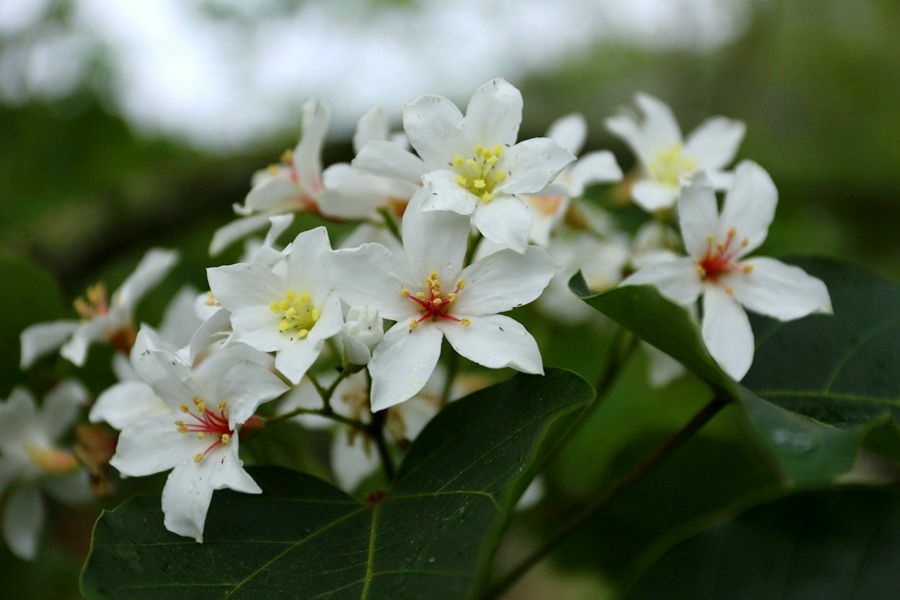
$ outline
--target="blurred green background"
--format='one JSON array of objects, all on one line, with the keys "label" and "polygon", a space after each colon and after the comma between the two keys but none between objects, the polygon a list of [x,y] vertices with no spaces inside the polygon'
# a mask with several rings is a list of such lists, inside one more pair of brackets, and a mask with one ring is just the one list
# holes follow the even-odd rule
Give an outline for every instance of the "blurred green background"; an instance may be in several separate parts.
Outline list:
[{"label": "blurred green background", "polygon": [[[561,52],[551,32],[507,31],[510,23],[492,16],[490,25],[507,38],[508,61],[487,50],[468,80],[457,73],[448,89],[415,79],[416,71],[370,54],[359,58],[359,70],[383,69],[387,82],[409,77],[405,88],[449,95],[461,103],[482,80],[501,74],[521,88],[525,99],[524,135],[541,135],[553,119],[572,110],[585,114],[590,125],[589,149],[613,149],[625,169],[634,165],[632,155],[602,128],[602,120],[640,89],[670,102],[686,133],[707,116],[721,114],[746,121],[748,128],[738,157],[755,159],[771,173],[780,191],[779,209],[763,254],[826,254],[862,264],[894,280],[900,273],[900,211],[897,204],[900,182],[900,4],[892,0],[794,0],[759,2],[659,2],[597,2],[609,15],[628,4],[634,21],[630,27],[607,21],[595,39],[582,37]],[[165,62],[117,61],[128,46],[117,47],[107,27],[103,43],[92,43],[100,3],[43,1],[25,18],[12,8],[30,3],[0,2],[0,255],[27,259],[50,272],[61,284],[26,291],[65,307],[93,280],[120,281],[149,246],[179,247],[183,258],[174,275],[141,306],[140,318],[156,324],[167,300],[185,282],[204,288],[204,267],[234,260],[238,250],[212,261],[205,252],[213,230],[233,218],[230,207],[247,193],[250,175],[295,143],[300,99],[314,96],[336,105],[334,134],[325,151],[325,164],[351,158],[349,135],[356,117],[351,108],[380,92],[370,78],[335,77],[345,88],[298,83],[287,98],[272,92],[263,118],[234,116],[247,126],[239,134],[218,136],[214,118],[195,130],[183,125],[191,120],[155,121],[124,96],[122,86],[143,85],[121,75],[122,66],[167,69]],[[602,413],[605,420],[591,427],[555,474],[556,487],[576,496],[596,487],[649,440],[660,439],[704,401],[705,390],[693,380],[683,379],[664,392],[674,409],[662,416],[643,381],[643,364],[636,360]],[[690,486],[710,481],[701,470],[686,478],[677,460],[659,473],[659,479],[683,491],[662,521],[679,524],[769,484],[771,475],[750,458],[727,411],[685,452],[717,456],[710,468],[721,474],[704,507]],[[0,548],[0,582],[13,596],[48,597],[71,595],[92,512],[57,511],[52,518],[55,532],[37,564],[24,566]],[[225,31],[222,43],[249,43],[255,27],[304,12],[310,3],[284,0],[241,3],[218,1],[188,3],[206,22],[204,31]],[[423,16],[434,2],[351,2],[353,9],[310,20],[319,29],[383,13],[436,28],[435,38],[454,43],[453,18],[428,25]],[[2,330],[0,394],[4,398],[13,384],[26,382],[39,389],[57,375],[46,365],[22,376],[16,369],[19,319],[8,319]],[[238,111],[254,94],[243,95],[240,83],[226,91],[186,79],[170,91],[202,115],[206,96],[228,92],[238,95],[224,105]],[[664,526],[640,528],[627,550],[601,551],[596,558],[606,576],[626,568]],[[546,363],[572,366],[592,376],[600,365],[582,352],[575,356],[560,334],[544,338]],[[592,576],[566,574],[565,597],[596,597],[606,585]],[[614,539],[612,528],[635,516],[625,501],[596,523],[596,539]],[[5,280],[3,307],[18,314],[42,303]],[[95,352],[87,370],[95,392],[110,382],[107,353]],[[301,70],[315,61],[320,71],[346,68],[336,57],[290,55],[283,60]],[[161,18],[145,24],[162,46],[171,43],[166,28],[178,29]],[[654,479],[625,500],[639,505],[655,495]],[[527,597],[542,597],[544,581],[560,581],[541,570]],[[508,11],[525,10],[534,3],[487,3]],[[37,308],[21,319],[45,318],[58,309]],[[397,29],[370,33],[396,45]],[[408,95],[385,107],[396,117]],[[668,28],[683,28],[683,34],[665,42]],[[77,65],[65,59],[74,47],[81,58]],[[590,468],[578,464],[586,452],[594,458]],[[457,51],[450,45],[444,50],[450,66]],[[528,47],[518,65],[514,48]],[[45,44],[71,35],[77,42]],[[311,36],[300,27],[284,35]],[[569,1],[557,9],[578,14]],[[556,35],[567,36],[564,15]],[[538,60],[545,46],[550,60]]]}]

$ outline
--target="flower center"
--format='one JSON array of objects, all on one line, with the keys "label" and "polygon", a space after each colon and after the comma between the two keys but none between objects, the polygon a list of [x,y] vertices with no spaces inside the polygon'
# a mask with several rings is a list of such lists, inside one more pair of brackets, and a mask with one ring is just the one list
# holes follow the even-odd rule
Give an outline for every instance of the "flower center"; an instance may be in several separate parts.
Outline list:
[{"label": "flower center", "polygon": [[452,160],[452,165],[457,174],[456,183],[485,202],[490,202],[493,198],[494,187],[505,180],[507,175],[505,171],[496,169],[496,164],[504,152],[503,145],[498,145],[491,150],[478,144],[475,149],[475,157],[466,158],[460,155],[455,155]]},{"label": "flower center", "polygon": [[211,410],[207,408],[203,399],[199,397],[193,397],[193,403],[196,409],[192,410],[187,404],[181,404],[180,410],[190,418],[188,421],[182,420],[174,421],[179,433],[191,433],[196,435],[197,439],[202,440],[208,436],[215,439],[202,453],[196,453],[192,460],[199,463],[208,454],[217,447],[227,445],[230,441],[234,433],[229,424],[227,413],[227,404],[223,401],[218,404],[217,410]]},{"label": "flower center", "polygon": [[749,239],[743,238],[738,244],[735,227],[731,227],[728,231],[724,242],[716,244],[713,236],[707,237],[707,249],[703,257],[698,263],[697,268],[698,273],[703,280],[717,282],[721,276],[734,272],[751,273],[752,265],[741,265],[735,259],[739,252],[748,245]]},{"label": "flower center", "polygon": [[450,308],[465,284],[462,280],[456,282],[456,286],[452,292],[446,294],[442,293],[442,286],[437,271],[432,271],[424,283],[424,290],[411,294],[407,288],[401,288],[400,294],[416,303],[422,315],[417,319],[411,320],[409,325],[410,331],[414,330],[419,324],[427,320],[433,321],[439,319],[457,322],[464,326],[468,326],[470,322],[468,318],[459,318],[449,314]]},{"label": "flower center", "polygon": [[271,302],[269,306],[272,312],[281,315],[282,318],[278,326],[279,332],[295,336],[299,339],[306,338],[310,330],[320,318],[320,310],[314,307],[311,297],[308,293],[299,293],[289,290],[282,300]]},{"label": "flower center", "polygon": [[43,472],[49,474],[68,474],[78,469],[78,463],[74,456],[70,453],[65,451],[36,444],[31,444],[25,447],[26,453],[34,465]]},{"label": "flower center", "polygon": [[657,151],[653,154],[649,167],[650,173],[654,179],[667,185],[675,187],[679,186],[681,176],[696,171],[697,163],[693,158],[684,154],[683,147],[680,143],[676,143],[665,149]]},{"label": "flower center", "polygon": [[108,295],[106,286],[102,281],[88,287],[84,297],[77,298],[74,302],[74,307],[77,313],[85,320],[89,320],[99,316],[106,315],[109,311]]}]

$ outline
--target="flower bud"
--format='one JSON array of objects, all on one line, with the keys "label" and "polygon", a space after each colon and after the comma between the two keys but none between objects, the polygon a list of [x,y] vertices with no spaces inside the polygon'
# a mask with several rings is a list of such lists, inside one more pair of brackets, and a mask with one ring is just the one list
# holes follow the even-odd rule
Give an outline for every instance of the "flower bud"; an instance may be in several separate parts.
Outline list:
[{"label": "flower bud", "polygon": [[372,351],[380,341],[383,335],[383,326],[381,317],[376,309],[367,307],[351,307],[347,313],[344,326],[339,338],[344,359],[347,363],[355,365],[366,365],[370,360]]}]

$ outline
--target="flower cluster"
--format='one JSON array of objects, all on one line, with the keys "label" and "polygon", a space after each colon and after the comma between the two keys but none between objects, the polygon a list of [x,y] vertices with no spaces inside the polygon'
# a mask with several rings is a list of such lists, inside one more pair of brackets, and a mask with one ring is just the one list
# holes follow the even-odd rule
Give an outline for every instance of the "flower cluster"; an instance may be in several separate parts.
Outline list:
[{"label": "flower cluster", "polygon": [[[402,449],[448,401],[489,381],[485,374],[457,376],[459,355],[480,367],[544,373],[538,342],[516,318],[503,314],[535,301],[540,312],[561,323],[579,322],[594,316],[567,288],[568,279],[579,270],[597,292],[621,284],[653,284],[674,301],[688,306],[703,294],[702,332],[711,353],[734,378],[743,377],[753,357],[752,335],[742,306],[784,320],[831,308],[823,283],[772,259],[744,257],[763,242],[776,205],[775,187],[760,166],[747,162],[726,173],[744,133],[743,124],[720,117],[704,122],[685,142],[668,107],[646,94],[636,97],[644,120],[622,115],[607,120],[607,128],[630,144],[640,162],[636,176],[626,179],[610,151],[590,152],[576,159],[588,135],[584,117],[569,114],[552,124],[546,137],[518,140],[523,104],[520,91],[501,78],[478,87],[464,113],[445,97],[425,96],[403,107],[403,132],[391,133],[383,109],[375,108],[360,119],[354,141],[355,159],[322,169],[321,150],[329,122],[326,106],[312,100],[302,107],[302,138],[279,162],[257,173],[245,201],[233,208],[239,217],[216,232],[209,250],[214,256],[258,229],[270,228],[265,239],[248,243],[240,262],[207,269],[208,291],[181,290],[158,328],[134,324],[134,305],[175,265],[176,253],[152,249],[109,301],[100,284],[75,304],[82,320],[37,324],[22,333],[22,368],[61,345],[61,356],[81,366],[91,342],[107,341],[120,351],[113,363],[119,382],[101,394],[89,410],[89,419],[121,431],[109,463],[125,477],[170,472],[161,496],[167,529],[200,541],[214,489],[261,493],[238,454],[242,438],[278,420],[294,421],[311,428],[340,424],[332,451],[335,478],[348,489],[376,470],[376,451],[389,472],[393,447]],[[18,431],[3,437],[2,459],[18,466],[7,469],[19,484],[6,512],[35,511],[34,491],[85,473],[73,457],[52,443],[74,417],[78,404],[49,397],[39,417],[30,398],[18,391],[0,409],[10,414],[0,424]],[[599,203],[584,200],[585,191],[594,184],[610,184],[613,198],[628,196],[656,217],[630,235]],[[325,226],[299,231],[286,245],[279,242],[299,211],[357,227],[334,247]],[[4,519],[7,542],[22,556],[33,556],[39,515]],[[677,362],[653,351],[651,379],[661,385],[680,371]],[[675,206],[686,258],[679,237],[667,220]],[[717,210],[716,189],[728,190],[721,215]]]}]

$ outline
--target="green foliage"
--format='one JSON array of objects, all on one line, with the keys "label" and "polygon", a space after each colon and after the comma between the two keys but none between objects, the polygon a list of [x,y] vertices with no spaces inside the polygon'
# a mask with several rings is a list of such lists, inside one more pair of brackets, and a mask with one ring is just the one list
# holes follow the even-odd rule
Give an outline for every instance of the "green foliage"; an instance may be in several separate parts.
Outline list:
[{"label": "green foliage", "polygon": [[447,407],[419,435],[402,465],[396,481],[383,493],[362,503],[314,477],[278,468],[255,468],[250,471],[265,492],[262,496],[217,492],[207,519],[203,545],[165,531],[158,497],[133,499],[101,517],[95,529],[93,547],[83,574],[83,591],[87,597],[174,598],[214,592],[237,597],[301,597],[330,593],[338,597],[402,598],[414,597],[457,598],[475,595],[486,577],[488,564],[516,501],[534,473],[548,431],[555,420],[587,403],[593,394],[589,386],[573,373],[551,370],[543,377],[518,375],[508,381],[477,392]]},{"label": "green foliage", "polygon": [[802,599],[843,598],[889,599],[900,595],[900,586],[896,577],[900,564],[896,543],[900,532],[900,497],[897,493],[865,488],[849,488],[799,494],[751,509],[734,520],[712,526],[701,533],[674,546],[639,579],[626,597],[634,599],[728,598],[735,599],[780,598]]},{"label": "green foliage", "polygon": [[[871,431],[891,426],[890,406],[898,407],[896,379],[885,375],[885,365],[896,349],[892,348],[889,332],[896,327],[897,287],[859,269],[825,260],[818,260],[804,264],[812,275],[822,278],[830,289],[836,315],[811,317],[805,321],[771,326],[762,331],[757,320],[757,365],[744,386],[727,377],[706,350],[699,329],[687,311],[666,299],[653,286],[628,286],[591,296],[578,275],[570,285],[585,301],[647,341],[682,362],[687,369],[708,383],[719,394],[724,394],[740,406],[754,440],[786,483],[804,484],[830,481],[853,466],[859,444]],[[819,388],[810,384],[797,390],[807,399],[831,395],[829,383],[840,366],[841,403],[831,402],[828,420],[820,420],[822,413],[808,415],[773,400],[775,396],[796,390],[782,381],[821,382]],[[808,336],[813,329],[816,333],[811,343]],[[854,339],[861,343],[848,347]]]},{"label": "green foliage", "polygon": [[3,283],[4,293],[0,294],[0,341],[0,397],[5,397],[11,387],[21,379],[22,375],[19,369],[19,337],[22,330],[33,323],[60,318],[62,314],[62,299],[60,290],[52,276],[42,269],[26,261],[7,256],[0,255],[0,279]]}]

